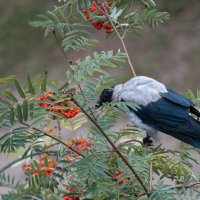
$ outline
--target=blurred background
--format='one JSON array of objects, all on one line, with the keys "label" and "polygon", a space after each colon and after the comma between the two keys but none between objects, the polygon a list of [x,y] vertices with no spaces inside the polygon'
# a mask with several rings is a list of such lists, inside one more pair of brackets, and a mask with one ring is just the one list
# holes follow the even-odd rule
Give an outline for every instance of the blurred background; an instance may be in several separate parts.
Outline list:
[{"label": "blurred background", "polygon": [[[186,92],[188,88],[193,90],[200,89],[200,0],[183,0],[179,1],[169,0],[157,0],[158,8],[171,14],[171,18],[164,25],[160,25],[157,29],[153,30],[147,28],[143,30],[140,36],[130,36],[126,38],[127,47],[135,67],[138,75],[146,75],[154,78],[166,84],[180,92]],[[31,72],[31,74],[44,73],[46,69],[50,76],[65,81],[65,73],[63,73],[68,65],[56,44],[52,34],[46,38],[43,37],[43,30],[37,29],[30,26],[28,22],[36,19],[36,15],[43,14],[48,10],[53,10],[53,4],[58,1],[47,0],[43,1],[23,0],[0,0],[0,76],[16,74],[19,80],[23,80],[27,71]],[[118,40],[107,40],[104,31],[96,31],[94,28],[91,37],[102,41],[97,47],[93,47],[82,52],[68,52],[68,57],[74,61],[77,59],[81,59],[95,51],[122,49],[121,45]],[[132,75],[130,70],[127,65],[127,70],[121,69],[111,72],[116,76],[119,82],[126,82]],[[174,139],[169,139],[169,136],[162,134],[163,139],[170,148],[176,147],[176,143]],[[19,179],[23,179],[23,174],[17,172],[16,168],[7,170],[8,173],[14,173]],[[2,167],[6,163],[14,159],[1,155],[0,159],[4,161],[0,165]],[[5,187],[0,193],[6,191]],[[200,170],[196,168],[196,171]]]},{"label": "blurred background", "polygon": [[[126,38],[126,43],[132,60],[135,66],[137,74],[150,76],[159,80],[176,89],[181,92],[185,92],[188,88],[195,90],[200,88],[200,0],[184,0],[180,1],[168,0],[157,0],[158,8],[162,10],[167,11],[171,14],[171,19],[164,24],[153,30],[147,28],[143,30],[140,36],[130,36]],[[28,22],[36,19],[36,15],[43,14],[48,10],[52,10],[54,3],[60,4],[56,1],[48,0],[43,1],[19,0],[0,0],[0,76],[16,74],[19,80],[23,80],[25,73],[29,70],[32,74],[43,73],[46,69],[53,78],[65,79],[65,73],[63,73],[67,65],[63,56],[60,52],[52,35],[45,38],[43,36],[43,30],[37,29],[30,26]],[[97,31],[94,29],[91,36],[93,38],[98,39],[102,42],[97,47],[93,47],[82,52],[68,52],[69,57],[73,60],[80,59],[96,50],[97,51],[114,49],[115,50],[122,48],[118,40],[106,40],[104,31]],[[118,82],[123,82],[131,77],[131,72],[127,66],[127,70],[116,70],[113,72],[118,78]]]}]

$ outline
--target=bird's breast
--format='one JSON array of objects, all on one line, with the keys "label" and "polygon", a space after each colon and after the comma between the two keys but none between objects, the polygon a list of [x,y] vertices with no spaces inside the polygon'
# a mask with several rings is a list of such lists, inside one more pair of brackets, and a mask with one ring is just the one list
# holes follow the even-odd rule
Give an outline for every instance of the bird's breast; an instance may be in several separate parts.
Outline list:
[{"label": "bird's breast", "polygon": [[127,113],[129,117],[133,124],[134,124],[138,127],[150,133],[154,133],[158,131],[156,129],[152,127],[147,124],[143,123],[143,122],[134,112],[130,112],[128,113]]}]

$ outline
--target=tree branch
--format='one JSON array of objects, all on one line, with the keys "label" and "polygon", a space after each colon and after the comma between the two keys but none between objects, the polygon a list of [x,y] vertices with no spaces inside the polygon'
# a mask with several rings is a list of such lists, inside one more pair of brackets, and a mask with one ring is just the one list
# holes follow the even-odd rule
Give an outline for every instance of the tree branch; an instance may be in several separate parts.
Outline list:
[{"label": "tree branch", "polygon": [[[67,60],[70,66],[71,65],[73,64],[72,60],[69,59],[69,58],[61,46],[58,40],[55,29],[52,30],[54,31],[52,31],[57,44],[62,53]],[[86,103],[86,99],[83,93],[83,91],[79,83],[77,83],[79,90],[80,90],[84,100]],[[96,119],[93,112],[92,113],[92,109],[88,106],[89,109],[91,113],[95,120],[96,120]],[[67,83],[64,83],[59,90],[61,90],[66,84]]]},{"label": "tree branch", "polygon": [[81,110],[88,118],[99,130],[106,139],[108,141],[115,151],[123,161],[126,165],[132,172],[135,176],[138,181],[141,185],[147,195],[149,195],[147,187],[145,185],[142,180],[137,173],[133,168],[122,154],[117,148],[112,141],[106,134],[104,131],[94,119],[85,111],[73,97],[72,95],[72,100]]},{"label": "tree branch", "polygon": [[59,48],[66,59],[68,61],[69,65],[72,65],[72,60],[70,60],[65,52],[61,46],[58,40],[55,29],[53,28],[52,32],[53,32],[54,37]]},{"label": "tree branch", "polygon": [[103,11],[102,8],[100,6],[96,5],[99,10],[106,16],[111,24],[119,39],[122,45],[126,55],[128,63],[130,67],[134,77],[136,76],[136,73],[132,63],[127,49],[122,36],[121,36],[113,22],[108,12],[106,7],[104,6],[103,2],[99,0],[99,1],[101,4],[101,5],[104,9]]},{"label": "tree branch", "polygon": [[[57,141],[67,147],[72,151],[79,155],[80,156],[84,158],[85,158],[87,157],[75,149],[69,146],[69,145],[58,138],[52,135],[50,135],[50,134],[35,127],[32,127],[32,129],[43,133],[45,135]],[[30,125],[24,122],[20,123],[26,126],[31,127]]]},{"label": "tree branch", "polygon": [[196,185],[200,185],[200,182],[194,182],[192,183],[191,183],[187,185],[181,184],[182,185],[177,185],[173,188],[177,188],[178,189],[183,187],[186,188],[190,188]]},{"label": "tree branch", "polygon": [[9,168],[16,163],[26,159],[30,157],[39,155],[44,154],[56,154],[56,151],[42,151],[44,152],[40,152],[28,155],[24,157],[19,158],[11,162],[5,166],[1,169],[0,170],[0,174],[5,171],[5,170]]},{"label": "tree branch", "polygon": [[[83,93],[83,91],[80,84],[77,84],[82,95],[85,102],[86,104],[86,99]],[[90,112],[92,115],[95,121],[96,121],[96,118],[90,106],[88,106],[88,108],[90,111]]]}]

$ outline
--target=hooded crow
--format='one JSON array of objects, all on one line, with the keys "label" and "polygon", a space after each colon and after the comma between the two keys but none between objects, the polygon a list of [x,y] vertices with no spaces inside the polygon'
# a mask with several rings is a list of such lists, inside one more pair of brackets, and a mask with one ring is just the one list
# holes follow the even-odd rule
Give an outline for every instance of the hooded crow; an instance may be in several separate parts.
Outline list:
[{"label": "hooded crow", "polygon": [[154,137],[158,131],[160,131],[178,139],[179,140],[200,149],[200,123],[195,117],[200,117],[200,112],[193,106],[195,106],[192,101],[180,94],[174,91],[167,87],[163,84],[151,78],[144,76],[138,76],[131,79],[124,84],[120,84],[116,86],[112,89],[104,89],[100,96],[97,106],[98,108],[105,102],[118,101],[133,102],[139,105],[139,109],[135,110],[131,109],[127,114],[130,118],[133,123],[140,128],[146,131],[147,135],[146,141],[150,137]]}]

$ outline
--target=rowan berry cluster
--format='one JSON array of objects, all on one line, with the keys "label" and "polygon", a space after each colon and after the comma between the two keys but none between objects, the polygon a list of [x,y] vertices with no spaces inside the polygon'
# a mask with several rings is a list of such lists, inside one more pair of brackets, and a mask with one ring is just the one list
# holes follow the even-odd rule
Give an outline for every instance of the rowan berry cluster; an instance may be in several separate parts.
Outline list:
[{"label": "rowan berry cluster", "polygon": [[97,12],[97,16],[104,16],[105,14],[104,15],[105,11],[105,7],[108,11],[110,8],[110,7],[107,2],[103,2],[103,5],[105,6],[97,6],[95,1],[94,0],[88,10],[84,10],[82,11],[88,20],[88,21],[92,23],[92,24],[97,30],[101,30],[103,28],[105,29],[106,33],[110,33],[112,29],[112,26],[106,22],[108,22],[108,20],[106,19],[102,19],[98,20],[91,17],[91,13],[96,12]]},{"label": "rowan berry cluster", "polygon": [[[120,171],[116,171],[115,174],[115,179],[118,180],[120,178],[122,173]],[[124,179],[122,179],[120,183],[125,183],[126,181],[125,177]]]},{"label": "rowan berry cluster", "polygon": [[38,159],[40,160],[35,162],[37,162],[38,169],[39,168],[38,170],[34,170],[31,168],[31,164],[27,163],[26,163],[22,165],[22,169],[25,171],[29,171],[32,174],[37,174],[46,175],[48,176],[55,172],[55,167],[57,166],[57,162],[54,160],[48,159],[48,160],[47,164],[44,160],[44,158],[40,158],[42,159]]},{"label": "rowan berry cluster", "polygon": [[[80,200],[80,197],[76,195],[68,197],[69,196],[65,195],[63,196],[63,200]],[[73,193],[77,193],[81,194],[84,192],[81,190],[79,190],[75,188],[66,187],[65,189]]]},{"label": "rowan berry cluster", "polygon": [[[69,146],[74,148],[75,149],[80,152],[83,152],[89,150],[89,149],[91,146],[91,142],[89,142],[86,140],[82,138],[78,137],[74,139],[71,139],[68,144]],[[70,156],[65,158],[67,162],[72,162],[72,160],[78,156],[76,153],[71,153]],[[67,152],[71,150],[69,149],[67,149]]]},{"label": "rowan berry cluster", "polygon": [[[89,142],[83,138],[79,137],[75,138],[71,138],[69,142],[68,143],[69,146],[72,147],[77,150],[77,151],[82,152],[89,150],[89,149],[91,146],[91,142]],[[83,195],[83,190],[78,189],[69,187],[66,187],[66,190],[71,191],[69,192],[80,194],[80,196]],[[78,155],[74,153],[72,153],[67,157],[66,156],[65,160],[70,163],[72,162],[75,157],[76,159]],[[64,195],[63,198],[63,200],[78,200],[81,198],[78,196],[70,196],[70,197],[66,195]],[[70,149],[67,149],[67,152],[70,152]]]},{"label": "rowan berry cluster", "polygon": [[[52,115],[52,119],[56,119],[57,117],[54,115],[52,114],[57,113],[58,113],[66,117],[67,118],[72,118],[76,116],[80,111],[78,107],[76,106],[72,106],[69,101],[56,102],[56,95],[53,91],[49,91],[47,92],[46,92],[42,95],[37,98],[38,101],[40,101],[39,104],[41,107],[45,107],[47,111],[51,113]],[[61,107],[63,108],[60,108]]]},{"label": "rowan berry cluster", "polygon": [[63,200],[80,200],[80,197],[78,196],[73,196],[67,197],[69,196],[65,195],[63,196]]},{"label": "rowan berry cluster", "polygon": [[[121,177],[123,173],[120,171],[116,171],[115,174],[115,179],[117,180],[121,178],[119,177]],[[127,181],[130,181],[131,179],[132,178],[128,177],[123,179],[120,181],[120,184],[127,183]],[[135,195],[136,199],[139,199],[142,195],[136,193]],[[133,188],[132,190],[134,191],[136,189]]]}]

